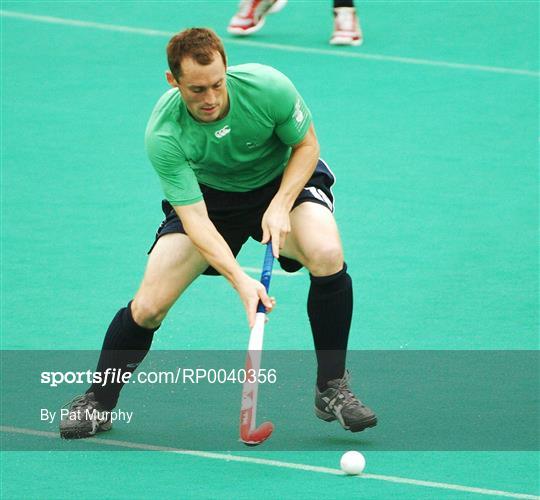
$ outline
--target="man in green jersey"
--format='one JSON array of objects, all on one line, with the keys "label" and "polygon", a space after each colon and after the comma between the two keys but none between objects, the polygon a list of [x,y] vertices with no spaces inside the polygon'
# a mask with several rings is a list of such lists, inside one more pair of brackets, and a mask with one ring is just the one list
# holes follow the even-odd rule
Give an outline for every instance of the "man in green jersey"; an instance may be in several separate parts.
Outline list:
[{"label": "man in green jersey", "polygon": [[[249,237],[271,245],[284,270],[292,272],[304,266],[310,271],[310,288],[307,307],[318,361],[315,403],[315,415],[326,421],[338,420],[345,429],[355,432],[377,424],[376,415],[354,396],[349,387],[349,375],[344,366],[353,305],[352,283],[345,264],[338,230],[333,216],[332,173],[319,156],[319,146],[308,108],[290,80],[274,68],[257,64],[246,64],[228,68],[222,42],[210,29],[187,29],[174,36],[167,46],[168,65],[167,80],[172,88],[159,99],[151,115],[146,132],[146,147],[150,160],[158,175],[166,198],[161,204],[165,215],[151,249],[144,278],[133,300],[116,314],[107,330],[96,372],[101,374],[120,373],[131,374],[149,351],[153,337],[169,310],[193,280],[201,274],[220,274],[228,280],[242,300],[251,327],[259,300],[270,312],[274,305],[261,284],[243,271],[234,257]],[[98,417],[115,407],[123,384],[117,377],[113,383],[94,383],[85,394],[72,400],[69,413],[60,423],[60,434],[66,438],[86,437],[111,428],[110,419]]]}]

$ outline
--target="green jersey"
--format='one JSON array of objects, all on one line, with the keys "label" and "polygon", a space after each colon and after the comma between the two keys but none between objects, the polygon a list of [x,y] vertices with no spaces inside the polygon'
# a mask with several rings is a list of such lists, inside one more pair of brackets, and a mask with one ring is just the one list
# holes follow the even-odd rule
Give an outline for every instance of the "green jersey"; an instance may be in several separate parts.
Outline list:
[{"label": "green jersey", "polygon": [[208,123],[197,121],[192,117],[176,88],[169,90],[158,101],[148,122],[145,139],[148,156],[160,179],[166,199],[173,205],[190,205],[203,199],[198,183],[223,191],[243,192],[255,189],[269,182],[283,172],[291,152],[291,146],[300,142],[308,131],[311,121],[311,115],[302,98],[288,78],[274,68],[258,64],[245,64],[228,68],[226,82],[229,100],[229,110],[226,116],[217,121]]}]

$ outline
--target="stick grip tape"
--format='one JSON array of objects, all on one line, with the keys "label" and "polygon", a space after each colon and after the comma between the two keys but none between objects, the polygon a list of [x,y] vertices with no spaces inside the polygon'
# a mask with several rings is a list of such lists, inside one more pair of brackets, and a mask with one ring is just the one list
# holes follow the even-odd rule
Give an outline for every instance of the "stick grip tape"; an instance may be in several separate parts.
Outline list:
[{"label": "stick grip tape", "polygon": [[[266,247],[265,257],[264,258],[260,282],[264,285],[267,292],[267,294],[269,290],[272,271],[274,260],[271,242],[269,242]],[[265,313],[266,310],[264,305],[259,301],[257,312]]]}]

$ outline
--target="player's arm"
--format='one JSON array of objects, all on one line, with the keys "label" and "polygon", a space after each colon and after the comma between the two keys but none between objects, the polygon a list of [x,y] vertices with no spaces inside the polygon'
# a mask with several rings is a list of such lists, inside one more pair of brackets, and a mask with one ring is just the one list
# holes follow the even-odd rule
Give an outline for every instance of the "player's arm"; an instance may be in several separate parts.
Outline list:
[{"label": "player's arm", "polygon": [[320,148],[312,123],[304,137],[299,143],[292,146],[292,151],[281,181],[280,187],[265,213],[262,221],[263,237],[262,243],[272,240],[273,251],[275,258],[279,257],[279,253],[290,230],[290,212],[294,202],[313,173],[319,158]]},{"label": "player's arm", "polygon": [[249,277],[239,266],[228,245],[212,223],[208,216],[205,203],[194,173],[190,167],[180,146],[174,137],[169,133],[154,130],[151,120],[147,129],[145,141],[149,158],[160,180],[165,196],[174,208],[182,222],[188,236],[204,258],[229,281],[239,294],[247,313],[250,326],[254,323],[257,305],[260,299],[268,310],[272,309],[273,302],[268,298],[264,286],[259,282]]},{"label": "player's arm", "polygon": [[193,204],[185,205],[173,205],[176,212],[180,219],[189,238],[207,262],[225,277],[235,289],[240,296],[246,310],[250,327],[254,325],[256,310],[260,299],[269,313],[274,304],[267,294],[265,288],[260,282],[249,277],[240,267],[228,245],[209,218],[204,200]]},{"label": "player's arm", "polygon": [[311,112],[292,82],[284,74],[273,68],[265,67],[261,73],[267,81],[262,98],[262,106],[266,111],[268,117],[275,123],[274,130],[276,135],[283,143],[291,148],[291,154],[285,168],[280,187],[264,215],[262,220],[263,242],[268,242],[271,238],[274,256],[279,257],[280,249],[284,246],[286,237],[290,231],[290,211],[296,199],[315,169],[319,156],[319,146],[312,123]]}]

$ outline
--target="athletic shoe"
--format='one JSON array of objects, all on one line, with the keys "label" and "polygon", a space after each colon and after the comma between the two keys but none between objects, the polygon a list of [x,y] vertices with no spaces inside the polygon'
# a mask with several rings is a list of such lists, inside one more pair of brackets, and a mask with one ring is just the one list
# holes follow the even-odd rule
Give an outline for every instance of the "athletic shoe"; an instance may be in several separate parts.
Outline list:
[{"label": "athletic shoe", "polygon": [[351,391],[349,386],[350,378],[349,372],[346,371],[344,377],[340,379],[335,379],[328,382],[328,388],[321,393],[316,386],[315,405],[315,412],[317,417],[328,422],[338,420],[344,429],[354,432],[358,432],[370,427],[377,425],[377,418],[371,409],[367,407],[359,400],[354,395]]},{"label": "athletic shoe", "polygon": [[359,20],[354,7],[340,7],[334,9],[334,30],[331,37],[330,42],[331,45],[349,45],[358,46],[363,43],[363,37],[359,22]]},{"label": "athletic shoe", "polygon": [[60,422],[60,436],[65,439],[76,439],[89,437],[94,435],[98,432],[108,431],[113,427],[110,418],[110,412],[102,413],[106,411],[95,398],[94,393],[90,392],[74,398],[71,402],[67,403],[64,407],[69,409],[69,413],[63,417]]},{"label": "athletic shoe", "polygon": [[227,31],[232,34],[239,35],[248,35],[259,31],[263,26],[265,22],[265,16],[269,13],[273,13],[277,12],[283,8],[288,0],[241,0],[238,12],[231,20],[228,26]]}]

